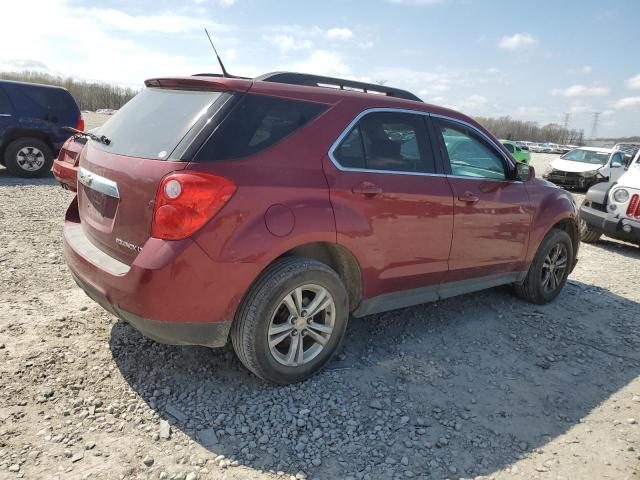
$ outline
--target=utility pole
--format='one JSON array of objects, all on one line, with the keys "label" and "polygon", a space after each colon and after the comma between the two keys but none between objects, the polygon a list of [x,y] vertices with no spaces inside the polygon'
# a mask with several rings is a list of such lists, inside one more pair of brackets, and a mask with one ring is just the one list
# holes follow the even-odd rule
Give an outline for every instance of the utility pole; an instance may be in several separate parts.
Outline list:
[{"label": "utility pole", "polygon": [[569,122],[570,114],[571,113],[567,112],[564,117],[563,128],[564,129],[563,136],[564,136],[563,143],[566,144],[569,142],[569,135],[570,137],[569,130]]},{"label": "utility pole", "polygon": [[601,114],[601,112],[594,112],[593,114],[594,116],[591,133],[590,138],[591,142],[590,143],[592,144],[596,137],[597,133],[599,118]]}]

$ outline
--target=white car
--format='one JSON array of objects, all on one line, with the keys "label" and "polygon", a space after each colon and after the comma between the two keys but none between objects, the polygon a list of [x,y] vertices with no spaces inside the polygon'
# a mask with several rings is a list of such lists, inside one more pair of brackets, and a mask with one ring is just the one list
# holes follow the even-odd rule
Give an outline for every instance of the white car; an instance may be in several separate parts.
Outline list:
[{"label": "white car", "polygon": [[542,175],[545,179],[559,185],[586,189],[597,183],[616,180],[624,172],[623,163],[624,152],[606,148],[592,147],[579,147],[550,162],[550,168]]},{"label": "white car", "polygon": [[580,209],[580,230],[582,242],[596,242],[603,234],[610,237],[640,245],[640,150],[629,166],[626,172],[620,176],[616,182],[595,185],[587,193]]}]

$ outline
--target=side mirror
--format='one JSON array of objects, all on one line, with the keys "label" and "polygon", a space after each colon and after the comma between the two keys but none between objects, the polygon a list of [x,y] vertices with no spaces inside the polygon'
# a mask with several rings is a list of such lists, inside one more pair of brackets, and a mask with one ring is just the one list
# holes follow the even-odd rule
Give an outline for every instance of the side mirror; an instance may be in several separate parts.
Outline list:
[{"label": "side mirror", "polygon": [[531,179],[535,178],[535,170],[533,166],[524,163],[518,162],[516,165],[516,171],[517,179],[525,182]]}]

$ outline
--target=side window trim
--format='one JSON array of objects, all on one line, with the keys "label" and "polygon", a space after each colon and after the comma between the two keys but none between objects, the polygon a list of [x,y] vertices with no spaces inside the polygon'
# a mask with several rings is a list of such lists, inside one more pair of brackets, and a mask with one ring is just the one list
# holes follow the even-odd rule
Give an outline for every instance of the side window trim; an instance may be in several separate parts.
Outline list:
[{"label": "side window trim", "polygon": [[[490,148],[503,160],[505,171],[507,174],[504,180],[493,180],[491,181],[512,182],[520,182],[509,177],[515,168],[515,166],[499,147],[485,134],[466,122],[446,116],[435,114],[429,114],[432,118],[459,125],[467,129],[472,133],[480,137],[486,143],[488,148]],[[446,146],[442,135],[440,135],[434,125],[434,129],[445,170],[445,174],[449,177],[482,180],[492,180],[490,179],[477,177],[479,178],[453,175]]]},{"label": "side window trim", "polygon": [[430,114],[426,114],[424,117],[425,125],[430,143],[430,147],[435,160],[436,174],[441,175],[447,175],[447,165],[448,163],[443,156],[440,145],[440,139]]},{"label": "side window trim", "polygon": [[[336,168],[341,171],[350,172],[380,173],[419,176],[442,176],[444,172],[440,172],[440,159],[433,145],[433,133],[429,127],[429,124],[425,123],[425,132],[427,140],[432,144],[428,146],[422,146],[431,152],[434,157],[435,165],[435,173],[388,170],[381,170],[365,168],[359,168],[345,167],[341,165],[335,156],[335,152],[345,138],[350,134],[354,127],[358,126],[361,119],[370,114],[379,113],[402,113],[420,116],[427,120],[430,115],[428,112],[417,111],[408,109],[388,108],[371,108],[362,111],[348,124],[328,150],[328,157]],[[363,143],[362,133],[359,137]],[[364,142],[362,146],[364,152]]]}]

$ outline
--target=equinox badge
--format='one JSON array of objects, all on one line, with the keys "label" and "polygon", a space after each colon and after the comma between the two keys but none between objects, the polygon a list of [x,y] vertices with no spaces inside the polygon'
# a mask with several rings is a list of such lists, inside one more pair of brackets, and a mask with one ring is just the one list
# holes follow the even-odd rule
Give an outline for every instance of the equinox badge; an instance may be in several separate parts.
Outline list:
[{"label": "equinox badge", "polygon": [[136,252],[140,252],[142,249],[141,247],[126,241],[119,238],[115,239],[116,244],[120,246]]}]

